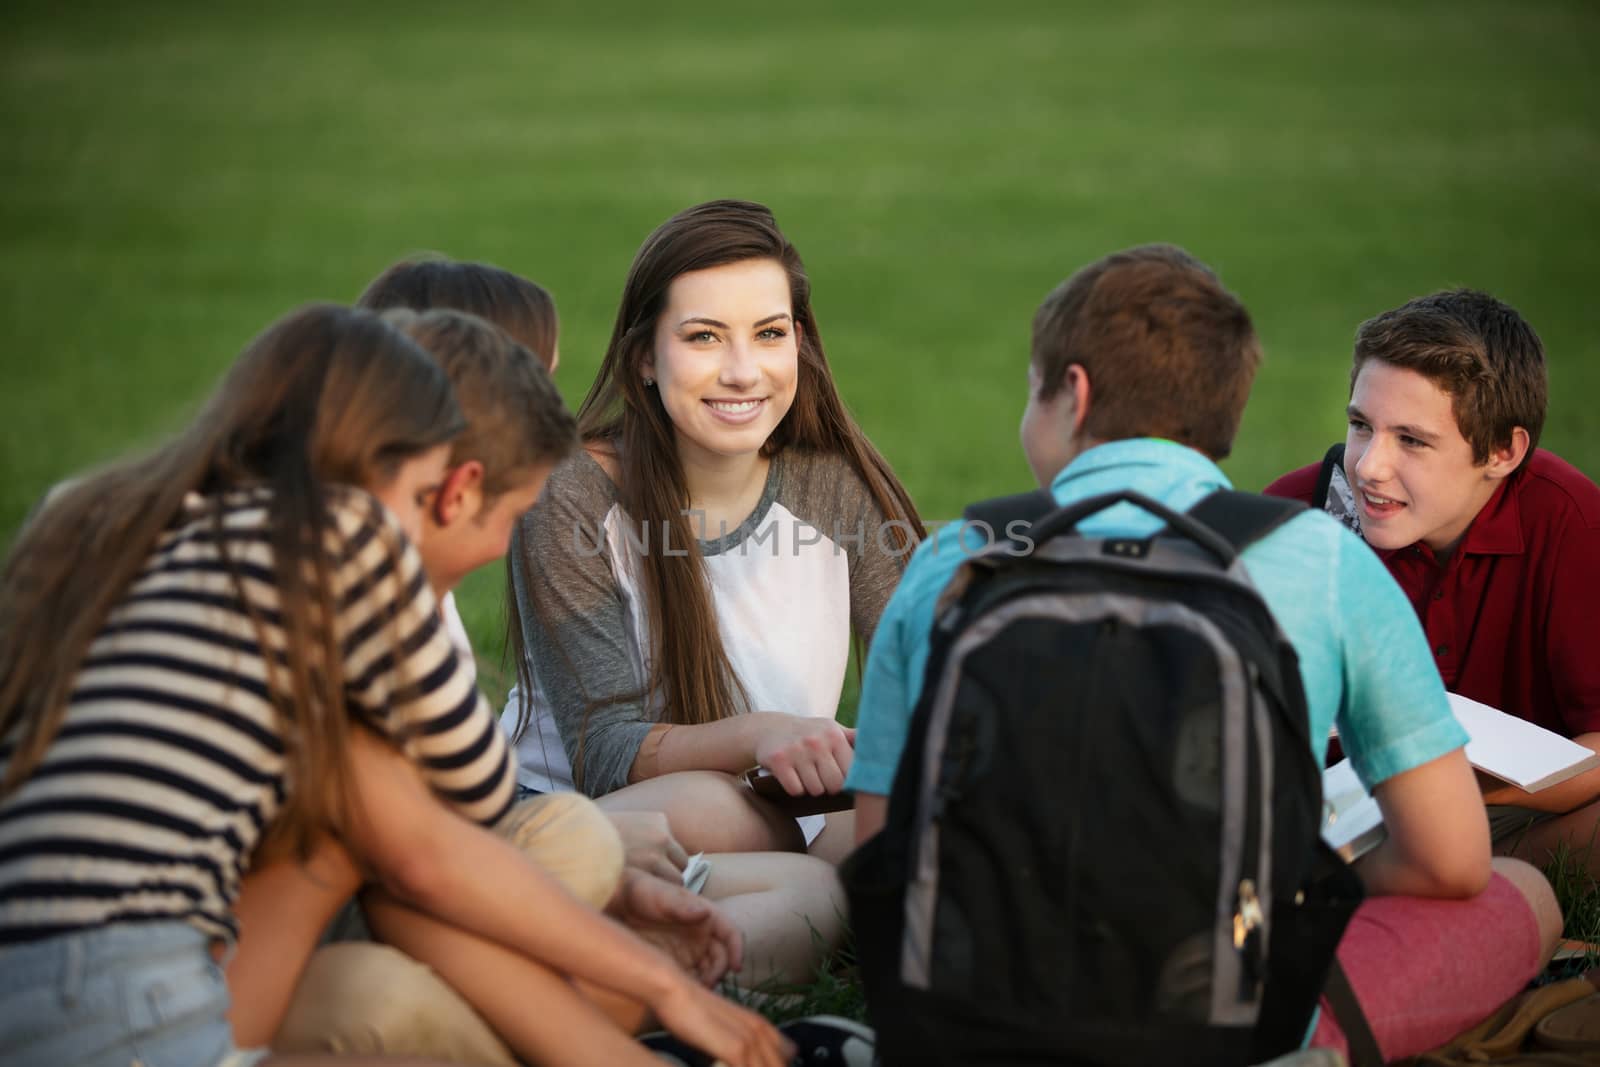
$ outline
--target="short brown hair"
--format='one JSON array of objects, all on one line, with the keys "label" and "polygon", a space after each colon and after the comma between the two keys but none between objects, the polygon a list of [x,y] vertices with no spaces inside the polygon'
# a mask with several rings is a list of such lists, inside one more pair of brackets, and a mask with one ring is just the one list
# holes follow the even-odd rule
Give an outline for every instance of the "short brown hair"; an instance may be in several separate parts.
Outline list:
[{"label": "short brown hair", "polygon": [[476,316],[445,309],[416,313],[403,309],[390,309],[383,317],[410,337],[442,367],[454,390],[455,399],[466,421],[466,430],[451,443],[451,466],[475,459],[484,465],[482,489],[484,507],[523,480],[539,465],[554,465],[569,456],[577,446],[576,419],[566,407],[549,374],[532,353],[501,330]]},{"label": "short brown hair", "polygon": [[1366,321],[1358,329],[1354,347],[1351,388],[1366,360],[1373,359],[1423,375],[1450,396],[1458,429],[1472,447],[1475,464],[1486,464],[1492,451],[1510,444],[1515,427],[1523,427],[1529,435],[1528,460],[1539,440],[1547,406],[1547,375],[1543,345],[1532,327],[1510,306],[1479,290],[1453,289],[1418,298]]},{"label": "short brown hair", "polygon": [[1219,459],[1229,454],[1262,352],[1247,310],[1207,266],[1176,246],[1155,243],[1115,253],[1077,271],[1046,298],[1033,321],[1032,360],[1040,375],[1040,398],[1048,400],[1061,389],[1069,365],[1081,365],[1092,385],[1092,401],[1084,428],[1089,436],[1106,441],[1145,436],[1167,438]]},{"label": "short brown hair", "polygon": [[495,266],[434,256],[397,262],[372,281],[358,299],[357,306],[375,310],[405,307],[418,312],[436,308],[446,308],[473,314],[496,325],[535,355],[547,370],[553,366],[559,326],[554,300],[548,291],[535,282]]}]

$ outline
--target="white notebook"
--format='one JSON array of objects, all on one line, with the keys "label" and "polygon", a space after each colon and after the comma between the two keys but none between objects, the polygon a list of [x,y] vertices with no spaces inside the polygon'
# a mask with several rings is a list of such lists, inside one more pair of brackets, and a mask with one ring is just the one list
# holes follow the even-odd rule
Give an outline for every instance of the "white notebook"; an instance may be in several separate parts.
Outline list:
[{"label": "white notebook", "polygon": [[1344,759],[1323,771],[1324,813],[1323,838],[1347,862],[1352,861],[1379,844],[1387,836],[1378,803],[1364,789],[1349,759]]},{"label": "white notebook", "polygon": [[1600,765],[1600,754],[1546,729],[1489,706],[1452,693],[1448,695],[1453,712],[1471,738],[1466,748],[1467,759],[1475,768],[1529,792],[1540,791]]},{"label": "white notebook", "polygon": [[[1471,766],[1532,793],[1542,790],[1600,765],[1600,754],[1546,729],[1486,705],[1455,694],[1448,694],[1453,713],[1470,736],[1465,752]],[[1325,814],[1323,837],[1346,861],[1352,861],[1381,842],[1386,835],[1378,804],[1364,789],[1348,758],[1324,770],[1323,783]]]}]

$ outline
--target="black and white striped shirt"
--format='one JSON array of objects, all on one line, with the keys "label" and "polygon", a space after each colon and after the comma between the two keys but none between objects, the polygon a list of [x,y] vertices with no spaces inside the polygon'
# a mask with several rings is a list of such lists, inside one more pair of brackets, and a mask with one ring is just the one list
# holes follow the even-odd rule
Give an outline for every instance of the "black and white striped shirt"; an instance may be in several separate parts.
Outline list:
[{"label": "black and white striped shirt", "polygon": [[[253,489],[224,497],[222,532],[215,529],[211,501],[191,494],[181,518],[160,537],[147,562],[86,652],[59,732],[30,778],[0,804],[0,943],[29,940],[114,922],[177,919],[230,942],[237,934],[230,910],[251,855],[286,796],[284,744],[269,697],[264,651],[217,545],[226,543],[249,602],[263,622],[268,642],[281,657],[283,638],[267,523],[270,493]],[[504,739],[441,622],[417,552],[372,498],[353,492],[334,505],[335,600],[347,704],[353,714],[395,737],[403,733],[435,790],[465,815],[487,824],[510,805],[514,779]],[[10,740],[0,748],[0,767],[11,754]]]}]

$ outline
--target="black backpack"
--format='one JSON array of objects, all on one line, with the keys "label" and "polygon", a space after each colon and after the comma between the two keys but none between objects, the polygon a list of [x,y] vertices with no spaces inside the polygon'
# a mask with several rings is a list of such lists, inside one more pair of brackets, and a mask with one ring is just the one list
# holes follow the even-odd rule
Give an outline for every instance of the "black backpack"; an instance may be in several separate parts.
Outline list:
[{"label": "black backpack", "polygon": [[[1057,510],[1048,493],[1006,498],[968,508],[967,518],[999,533],[994,545],[965,562],[939,600],[923,689],[889,799],[885,827],[842,867],[863,981],[882,1064],[1248,1064],[1299,1048],[1361,886],[1321,840],[1322,794],[1295,652],[1237,562],[1238,551],[1304,509],[1296,502],[1222,490],[1182,515],[1134,492],[1104,495]],[[1123,500],[1159,516],[1168,526],[1153,537],[1096,539],[1077,534],[1077,522]],[[1357,1052],[1369,1035],[1358,1015]]]}]

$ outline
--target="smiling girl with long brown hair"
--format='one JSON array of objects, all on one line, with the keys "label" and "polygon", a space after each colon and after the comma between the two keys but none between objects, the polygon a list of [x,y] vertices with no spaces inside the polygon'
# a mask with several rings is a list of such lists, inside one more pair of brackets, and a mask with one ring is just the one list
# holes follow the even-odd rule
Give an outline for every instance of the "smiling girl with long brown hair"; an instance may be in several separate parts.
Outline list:
[{"label": "smiling girl with long brown hair", "polygon": [[910,498],[843,406],[828,367],[801,258],[764,206],[740,201],[716,201],[688,209],[665,222],[642,245],[630,270],[604,362],[578,416],[585,449],[554,474],[543,498],[524,520],[510,553],[525,654],[504,721],[518,734],[519,782],[529,790],[581,788],[609,807],[663,810],[685,848],[725,853],[808,850],[813,856],[765,857],[757,869],[735,856],[716,857],[707,891],[719,897],[736,887],[794,887],[793,900],[755,894],[767,915],[745,917],[746,940],[761,942],[754,929],[787,921],[810,951],[802,913],[827,937],[838,928],[831,866],[852,844],[848,812],[796,821],[740,784],[739,773],[760,764],[792,795],[838,793],[851,760],[852,732],[834,721],[853,637],[866,642],[922,528]]}]

